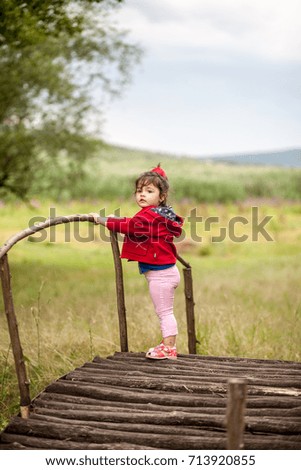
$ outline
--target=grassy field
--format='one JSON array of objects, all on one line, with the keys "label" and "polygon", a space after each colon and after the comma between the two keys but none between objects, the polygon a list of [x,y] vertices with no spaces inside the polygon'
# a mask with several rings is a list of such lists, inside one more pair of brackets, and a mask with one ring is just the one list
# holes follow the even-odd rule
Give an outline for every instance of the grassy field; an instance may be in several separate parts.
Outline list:
[{"label": "grassy field", "polygon": [[167,172],[172,187],[171,196],[172,200],[177,201],[188,200],[200,203],[210,203],[219,202],[224,203],[237,202],[249,198],[262,198],[301,201],[301,169],[280,168],[267,166],[233,165],[219,163],[182,156],[177,156],[113,147],[105,148],[101,147],[96,155],[88,161],[83,170],[71,182],[66,176],[63,162],[59,168],[52,164],[49,168],[44,168],[31,194],[37,193],[39,199],[42,195],[56,199],[65,200],[85,198],[108,199],[128,198],[132,190],[132,183],[141,172],[149,170],[160,162]]},{"label": "grassy field", "polygon": [[[185,235],[177,245],[179,253],[192,264],[194,281],[196,322],[199,354],[268,358],[300,361],[301,327],[301,298],[300,289],[301,267],[301,203],[271,199],[242,199],[237,202],[219,203],[201,203],[189,197],[171,197],[175,210],[186,218],[184,229]],[[110,245],[101,229],[90,224],[56,227],[42,242],[39,234],[18,244],[9,254],[15,306],[19,324],[19,329],[31,381],[31,395],[35,396],[44,386],[63,374],[97,355],[105,356],[119,349],[119,344],[113,263]],[[69,200],[63,198],[59,201],[34,199],[30,205],[19,202],[3,202],[0,208],[1,245],[13,234],[32,224],[35,216],[63,215],[103,210],[107,213],[118,212],[130,216],[136,212],[136,206],[129,196],[125,199],[113,197]],[[160,341],[159,326],[149,299],[145,279],[137,273],[137,264],[123,262],[128,320],[129,345],[131,350],[143,351]],[[9,416],[18,410],[18,392],[5,317],[3,312],[0,318],[0,342],[1,418],[0,427],[5,425]],[[176,295],[175,310],[179,325],[178,350],[187,353],[185,309],[182,280]],[[262,233],[256,234],[256,219],[251,207],[258,207],[258,222],[269,216],[265,228],[271,242]],[[138,173],[144,169],[140,160],[135,169]],[[119,169],[123,175],[128,171],[125,166]]]}]

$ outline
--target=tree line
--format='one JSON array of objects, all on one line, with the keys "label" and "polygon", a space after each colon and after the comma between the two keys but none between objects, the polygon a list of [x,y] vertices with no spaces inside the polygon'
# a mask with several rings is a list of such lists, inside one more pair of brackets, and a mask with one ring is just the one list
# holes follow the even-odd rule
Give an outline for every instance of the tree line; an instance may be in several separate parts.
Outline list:
[{"label": "tree line", "polygon": [[[94,138],[101,129],[102,110],[101,105],[108,96],[118,96],[130,80],[133,67],[141,59],[142,51],[138,45],[130,42],[126,32],[114,23],[114,14],[122,5],[122,0],[40,0],[2,0],[0,9],[0,196],[12,193],[20,198],[25,198],[34,182],[48,173],[46,185],[56,184],[49,177],[49,167],[56,166],[55,176],[60,171],[64,173],[67,184],[81,177],[83,164],[99,145],[99,139]],[[91,91],[96,89],[99,100],[97,108]]]}]

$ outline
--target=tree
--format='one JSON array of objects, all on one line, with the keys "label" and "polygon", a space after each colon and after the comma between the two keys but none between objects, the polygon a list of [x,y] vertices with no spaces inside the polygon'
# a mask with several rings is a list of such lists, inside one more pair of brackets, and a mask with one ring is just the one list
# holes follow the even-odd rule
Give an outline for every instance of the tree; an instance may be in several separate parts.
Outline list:
[{"label": "tree", "polygon": [[[93,98],[91,94],[92,86],[98,86],[102,91],[103,97],[117,95],[129,80],[133,65],[140,59],[141,51],[139,47],[126,41],[126,32],[120,30],[113,22],[112,15],[122,2],[117,0],[22,0],[2,0],[0,9],[0,194],[11,192],[24,199],[36,178],[43,178],[50,162],[59,167],[67,178],[73,178],[80,173],[84,161],[95,149],[96,142],[92,135],[99,121],[100,110],[93,114]],[[87,129],[87,121],[90,117],[90,134]]]}]

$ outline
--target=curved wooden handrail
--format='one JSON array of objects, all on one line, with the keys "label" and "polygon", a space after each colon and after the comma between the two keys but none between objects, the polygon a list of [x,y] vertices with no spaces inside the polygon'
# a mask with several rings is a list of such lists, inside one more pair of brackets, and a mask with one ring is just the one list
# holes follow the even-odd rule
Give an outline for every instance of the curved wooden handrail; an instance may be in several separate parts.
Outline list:
[{"label": "curved wooden handrail", "polygon": [[74,214],[72,215],[62,216],[51,218],[46,219],[44,222],[40,222],[21,231],[9,238],[0,248],[0,259],[17,243],[23,239],[36,233],[44,229],[52,226],[74,222],[94,222],[94,217],[89,214]]}]

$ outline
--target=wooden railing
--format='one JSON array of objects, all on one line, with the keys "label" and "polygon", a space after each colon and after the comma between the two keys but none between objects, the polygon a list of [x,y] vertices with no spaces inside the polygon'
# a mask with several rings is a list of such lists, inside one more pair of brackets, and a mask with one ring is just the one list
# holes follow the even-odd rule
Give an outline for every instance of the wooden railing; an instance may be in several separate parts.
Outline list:
[{"label": "wooden railing", "polygon": [[[20,415],[25,418],[29,416],[29,409],[31,401],[30,397],[29,384],[24,357],[19,334],[17,320],[15,312],[13,298],[11,282],[11,277],[7,253],[18,242],[42,230],[56,225],[74,222],[90,222],[94,223],[94,217],[88,214],[77,214],[51,218],[27,228],[11,237],[7,241],[0,249],[0,270],[5,313],[6,315],[18,382],[20,397]],[[116,232],[111,232],[111,244],[113,255],[115,272],[117,305],[118,312],[120,339],[120,346],[121,352],[128,352],[128,340],[124,288],[123,277],[123,273],[117,236]],[[183,265],[184,285],[186,308],[188,343],[188,350],[190,354],[196,354],[196,343],[197,343],[195,331],[194,304],[192,274],[191,266],[183,258],[177,255],[179,262]]]}]

